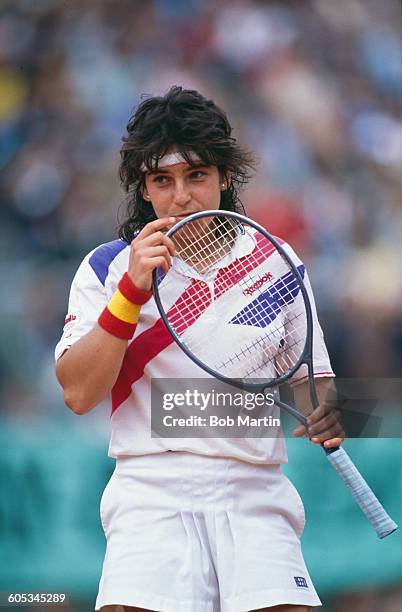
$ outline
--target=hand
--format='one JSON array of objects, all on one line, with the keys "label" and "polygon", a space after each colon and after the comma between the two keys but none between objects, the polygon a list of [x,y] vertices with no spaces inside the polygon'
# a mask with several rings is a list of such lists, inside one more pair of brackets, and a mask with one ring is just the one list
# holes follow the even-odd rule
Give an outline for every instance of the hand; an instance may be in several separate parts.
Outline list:
[{"label": "hand", "polygon": [[337,447],[341,445],[345,438],[345,434],[340,419],[340,411],[331,406],[329,403],[323,402],[307,417],[308,424],[307,429],[301,424],[295,430],[293,435],[299,437],[308,435],[311,441],[316,444],[321,444],[327,449]]},{"label": "hand", "polygon": [[137,288],[147,292],[151,289],[152,281],[152,272],[156,267],[161,267],[166,274],[171,264],[171,259],[175,253],[175,249],[172,240],[165,235],[161,230],[172,226],[176,221],[175,217],[167,217],[158,219],[147,224],[131,243],[131,247],[128,270],[128,274],[131,279]]},{"label": "hand", "polygon": [[297,437],[308,436],[313,443],[318,444],[322,444],[327,449],[337,447],[343,442],[345,435],[340,419],[341,414],[337,407],[337,395],[335,386],[332,378],[316,378],[315,383],[319,404],[315,410],[312,410],[309,385],[307,381],[294,387],[295,401],[296,406],[306,415],[308,423],[307,428],[301,425],[296,428],[293,435]]}]

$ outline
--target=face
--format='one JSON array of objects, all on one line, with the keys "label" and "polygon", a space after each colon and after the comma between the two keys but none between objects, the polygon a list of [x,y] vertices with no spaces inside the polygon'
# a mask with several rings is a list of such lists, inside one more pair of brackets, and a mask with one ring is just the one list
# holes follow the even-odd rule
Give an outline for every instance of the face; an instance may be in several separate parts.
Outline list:
[{"label": "face", "polygon": [[158,218],[173,216],[180,219],[192,213],[209,210],[219,209],[220,203],[221,191],[226,189],[226,181],[222,179],[216,166],[206,166],[202,165],[190,166],[187,162],[182,162],[160,168],[155,172],[148,172],[145,177],[144,198],[151,203]]}]

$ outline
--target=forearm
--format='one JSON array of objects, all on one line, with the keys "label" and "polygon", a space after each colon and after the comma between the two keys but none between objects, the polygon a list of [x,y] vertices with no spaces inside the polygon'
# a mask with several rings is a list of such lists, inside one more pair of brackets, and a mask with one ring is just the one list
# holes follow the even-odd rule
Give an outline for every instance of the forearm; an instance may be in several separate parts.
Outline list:
[{"label": "forearm", "polygon": [[127,340],[116,337],[103,329],[98,324],[93,329],[74,344],[59,359],[56,366],[56,374],[59,382],[63,389],[65,403],[73,411],[78,414],[84,414],[100,403],[110,392],[115,383],[121,368],[127,345]]},{"label": "forearm", "polygon": [[[307,416],[311,414],[313,410],[313,407],[310,395],[310,387],[308,381],[307,381],[294,386],[293,388],[295,404],[298,410]],[[326,377],[327,378],[315,378],[314,382],[316,389],[319,402],[319,405],[327,404],[334,401],[335,397],[336,387],[335,389],[334,379]]]}]

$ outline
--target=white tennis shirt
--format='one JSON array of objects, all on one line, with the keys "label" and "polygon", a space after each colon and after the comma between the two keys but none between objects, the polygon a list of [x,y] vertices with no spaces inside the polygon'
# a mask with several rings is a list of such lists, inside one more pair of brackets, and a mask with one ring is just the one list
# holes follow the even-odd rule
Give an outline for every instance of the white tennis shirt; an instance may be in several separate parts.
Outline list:
[{"label": "white tennis shirt", "polygon": [[[164,438],[151,436],[151,379],[178,378],[211,378],[206,372],[191,361],[173,340],[162,320],[152,297],[141,309],[140,318],[133,338],[129,343],[120,373],[111,394],[111,435],[108,454],[112,457],[143,455],[173,451],[185,451],[203,455],[236,458],[247,462],[273,464],[287,462],[286,446],[283,437],[223,438]],[[173,263],[174,283],[168,283],[165,292],[165,302],[168,308],[183,301],[196,283],[203,282],[214,299],[207,299],[200,313],[188,312],[183,321],[182,338],[191,344],[195,339],[202,343],[202,337],[197,339],[197,328],[201,327],[202,318],[209,317],[215,347],[223,361],[237,338],[232,334],[247,333],[252,340],[262,330],[251,324],[243,325],[244,314],[255,308],[257,287],[283,273],[280,257],[276,251],[259,263],[252,257],[257,243],[252,235],[246,235],[237,241],[235,257],[251,257],[250,273],[240,281],[247,287],[242,293],[241,304],[237,303],[233,312],[229,300],[230,288],[221,282],[222,267],[232,272],[230,265],[234,266],[232,277],[236,283],[235,261],[225,258],[208,279],[200,276],[175,257]],[[97,247],[84,258],[73,280],[63,334],[55,350],[56,359],[94,327],[100,314],[116,290],[119,281],[128,268],[130,246],[122,240],[116,240]],[[313,310],[313,352],[315,377],[334,376],[317,316],[310,285],[303,265],[289,245],[280,241],[304,277]],[[286,333],[286,322],[277,316],[274,321],[278,339]],[[306,369],[303,365],[292,379],[292,384],[301,381],[306,375]],[[271,365],[264,359],[261,376],[269,378]],[[240,377],[248,373],[234,371],[227,374]],[[160,278],[160,293],[164,292],[164,277]]]}]

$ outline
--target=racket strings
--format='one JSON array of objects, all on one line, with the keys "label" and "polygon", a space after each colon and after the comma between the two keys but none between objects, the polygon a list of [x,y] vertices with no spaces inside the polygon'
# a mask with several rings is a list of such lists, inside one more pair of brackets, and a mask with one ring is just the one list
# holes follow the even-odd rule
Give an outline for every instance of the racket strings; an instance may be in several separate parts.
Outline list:
[{"label": "racket strings", "polygon": [[[230,356],[224,361],[216,362],[215,369],[222,372],[229,369],[235,360],[240,361],[240,356],[243,361],[248,360],[249,366],[246,372],[247,377],[257,373],[273,356],[268,356],[266,362],[260,360],[264,355],[265,350],[283,329],[279,326],[275,326],[268,332],[241,346],[241,351],[236,352],[234,356]],[[275,371],[277,376],[284,374],[293,368],[300,358],[301,353],[304,347],[305,336],[302,334],[300,329],[292,328],[288,334],[279,341],[279,345],[278,351],[275,357]],[[260,348],[259,357],[250,362],[250,358],[255,358],[255,354]],[[297,318],[303,318],[300,313]],[[279,346],[283,342],[283,349]]]},{"label": "racket strings", "polygon": [[[252,252],[234,259],[220,269],[216,264],[233,251],[236,241],[246,234],[250,235],[248,227],[240,226],[237,220],[233,223],[217,223],[209,217],[207,221],[203,219],[187,223],[171,237],[175,243],[177,256],[202,275],[208,272],[213,266],[217,267],[214,283],[192,278],[191,284],[168,311],[167,316],[171,326],[192,353],[212,369],[226,376],[236,375],[249,378],[261,376],[261,368],[269,369],[273,378],[278,377],[295,367],[304,351],[307,324],[304,306],[298,281],[291,267],[266,237],[253,231],[252,239],[255,246]],[[225,323],[240,332],[231,343],[226,343],[221,331]],[[281,273],[274,276],[267,270],[266,262],[273,254]],[[192,333],[192,326],[198,324],[198,333]]]},{"label": "racket strings", "polygon": [[211,302],[211,294],[210,287],[205,283],[196,280],[181,298],[178,303],[174,304],[169,310],[167,314],[170,323],[179,336],[200,317]]},{"label": "racket strings", "polygon": [[[293,302],[298,292],[298,284],[290,267],[287,266],[290,271],[288,278],[288,283],[282,281],[278,289],[273,281],[264,286],[264,292],[260,288],[258,296],[264,295],[270,291],[272,300],[264,305],[264,301],[258,300],[258,307],[243,314],[240,321],[245,325],[256,323],[257,316],[261,319],[267,319],[272,313],[272,302],[278,312],[278,296],[281,301],[281,312],[286,318],[287,324],[286,335],[283,342],[287,350],[280,352],[280,361],[277,368],[279,375],[290,369],[296,364],[304,347],[306,331],[306,323],[304,310],[298,314],[289,302]],[[249,358],[256,346],[262,348],[281,332],[281,325],[271,324],[268,332],[242,347],[241,357]],[[272,244],[266,242],[247,263],[247,269],[255,269],[261,262],[266,260],[268,252],[271,254],[274,248]],[[244,262],[240,259],[235,264],[231,270],[231,275],[236,274],[240,276],[245,270]],[[262,366],[259,360],[247,373],[254,373]],[[220,362],[219,368],[226,368],[227,364],[234,360],[230,359],[226,362]],[[239,281],[240,285],[249,286],[251,282],[245,283],[244,278]],[[261,274],[249,275],[249,279],[260,278]],[[219,279],[221,285],[224,285],[227,275]]]},{"label": "racket strings", "polygon": [[[215,280],[213,290],[211,291],[212,286],[205,281],[194,279],[190,287],[180,298],[179,302],[169,309],[168,313],[168,317],[172,326],[180,336],[192,322],[196,321],[213,302],[223,294],[230,290],[240,278],[240,283],[246,287],[244,277],[249,271],[254,269],[259,262],[254,258],[246,264],[233,262],[229,267],[221,268]],[[265,248],[262,252],[261,262],[265,259],[267,252]],[[192,252],[192,247],[189,247],[187,251]],[[192,235],[192,232],[188,232],[188,236]],[[165,278],[165,286],[168,279]]]},{"label": "racket strings", "polygon": [[[264,354],[263,349],[268,346],[272,345],[273,341],[278,345],[278,353],[276,361],[278,375],[292,368],[298,360],[304,346],[305,328],[303,316],[299,314],[295,317],[292,312],[292,325],[287,324],[287,329],[283,337],[282,321],[277,324],[272,323],[265,333],[247,343],[243,344],[234,356],[230,356],[226,361],[213,364],[215,369],[221,370],[225,369],[234,362],[252,358],[256,353],[256,349],[261,349],[258,359],[251,363],[248,373],[255,373],[261,366],[261,358]],[[192,315],[191,319],[195,321],[206,309],[205,297],[210,300],[209,289],[204,288],[203,292],[198,295],[199,301],[190,300],[186,307],[176,311],[170,316],[171,323],[179,334],[183,333],[189,325],[188,314],[191,310]],[[192,338],[190,349],[197,355],[205,352],[205,338],[197,340]],[[255,320],[242,316],[242,325],[254,324]],[[284,349],[282,351],[278,339],[280,334]],[[300,319],[300,325],[296,325],[296,319]],[[281,312],[286,316],[285,309]]]},{"label": "racket strings", "polygon": [[195,268],[198,272],[205,273],[231,252],[239,230],[239,223],[231,219],[226,219],[223,221],[218,217],[208,221],[203,219],[185,225],[175,233],[172,239],[175,245],[177,255],[190,266]]},{"label": "racket strings", "polygon": [[[300,340],[303,339],[303,335],[297,327],[294,326],[288,330],[286,343],[289,354],[283,353],[282,357],[284,362],[286,363],[285,369],[288,369],[292,367],[299,357],[299,354],[292,350],[292,345],[299,346],[300,344]],[[264,335],[258,339],[258,344],[262,345],[265,342],[272,336],[276,334],[280,329],[276,326],[271,326],[270,333]],[[238,360],[240,355],[248,357],[255,345],[256,341],[252,344],[244,346],[242,352],[236,356]],[[242,323],[246,324],[250,323],[254,323],[254,321],[248,317],[244,316],[243,317]],[[205,308],[197,308],[197,302],[191,301],[192,307],[196,306],[196,310],[201,314]],[[208,292],[204,287],[202,294],[202,298],[199,302],[199,304],[203,304],[203,300]],[[224,288],[224,283],[222,282],[222,288]],[[289,292],[288,292],[291,297],[294,296]],[[260,309],[266,313],[265,309]],[[294,316],[293,318],[293,324],[295,321]],[[196,350],[195,345],[192,349]],[[194,313],[196,319],[197,313]],[[299,314],[297,318],[301,318]],[[256,367],[260,365],[256,363]]]}]

